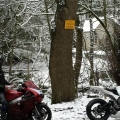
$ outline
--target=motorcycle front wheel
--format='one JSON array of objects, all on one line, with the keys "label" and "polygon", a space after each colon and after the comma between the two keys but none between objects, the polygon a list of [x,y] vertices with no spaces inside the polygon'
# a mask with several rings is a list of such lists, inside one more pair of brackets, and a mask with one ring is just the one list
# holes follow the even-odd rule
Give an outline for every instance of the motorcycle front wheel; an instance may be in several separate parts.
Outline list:
[{"label": "motorcycle front wheel", "polygon": [[38,104],[32,112],[30,120],[51,120],[52,114],[52,113],[49,107],[45,104],[41,104],[43,103],[39,104]]},{"label": "motorcycle front wheel", "polygon": [[106,101],[105,101],[101,99],[94,99],[92,100],[88,103],[88,104],[86,108],[86,112],[89,119],[92,120],[107,120],[110,114],[110,112],[109,108],[106,110],[104,110],[100,112],[99,111],[98,109],[105,104],[106,104]]}]

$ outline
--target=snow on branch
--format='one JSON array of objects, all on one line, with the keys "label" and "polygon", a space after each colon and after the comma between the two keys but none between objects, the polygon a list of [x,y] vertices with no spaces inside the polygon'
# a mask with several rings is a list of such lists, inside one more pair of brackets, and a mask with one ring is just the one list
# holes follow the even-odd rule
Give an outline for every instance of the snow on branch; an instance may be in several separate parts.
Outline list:
[{"label": "snow on branch", "polygon": [[29,22],[29,21],[32,17],[32,15],[20,26],[22,27]]},{"label": "snow on branch", "polygon": [[27,4],[25,2],[23,10],[19,13],[15,16],[21,16],[27,7]]}]

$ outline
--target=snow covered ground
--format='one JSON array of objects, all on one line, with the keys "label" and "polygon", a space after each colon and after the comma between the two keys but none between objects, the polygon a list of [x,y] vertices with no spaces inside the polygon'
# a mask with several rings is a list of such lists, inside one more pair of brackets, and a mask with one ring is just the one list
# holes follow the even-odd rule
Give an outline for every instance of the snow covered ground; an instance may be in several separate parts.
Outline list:
[{"label": "snow covered ground", "polygon": [[[88,94],[87,93],[81,94],[79,92],[79,97],[74,100],[70,102],[65,102],[57,104],[51,104],[51,101],[47,96],[46,94],[45,97],[43,101],[48,104],[48,105],[50,108],[52,112],[52,120],[89,120],[86,114],[86,106],[91,99],[87,97]],[[36,84],[44,84],[45,86],[49,86],[50,84],[50,82],[46,80],[49,80],[48,73],[48,69],[45,65],[38,63],[40,64],[35,64],[34,68],[40,70],[35,72],[34,72],[32,80],[35,81]],[[22,69],[25,68],[25,69],[27,68],[26,64],[24,64],[20,66],[23,66]],[[107,120],[116,120],[118,119],[111,118],[111,117]],[[14,66],[14,69],[19,69],[19,67],[18,66]],[[87,75],[85,71],[84,78]],[[88,84],[84,82],[85,86],[86,85]],[[103,81],[102,82],[103,84]],[[109,83],[110,85],[110,82]],[[113,87],[113,84],[112,85]],[[80,85],[79,86],[80,88]]]},{"label": "snow covered ground", "polygon": [[[65,102],[57,104],[52,104],[51,106],[50,101],[50,100],[45,98],[44,101],[47,102],[48,106],[51,108],[52,112],[52,120],[89,120],[89,119],[86,114],[86,106],[88,102],[92,99],[94,98],[87,98],[87,94],[82,96],[81,96],[76,99],[73,101],[69,102]],[[111,118],[111,117],[107,120],[117,120],[119,119]]]},{"label": "snow covered ground", "polygon": [[50,107],[52,111],[52,120],[86,120],[88,119],[86,115],[85,109],[87,108],[85,107],[88,101],[87,102],[86,96],[82,96],[84,97],[76,99],[75,100],[70,102],[58,104],[50,105]]}]

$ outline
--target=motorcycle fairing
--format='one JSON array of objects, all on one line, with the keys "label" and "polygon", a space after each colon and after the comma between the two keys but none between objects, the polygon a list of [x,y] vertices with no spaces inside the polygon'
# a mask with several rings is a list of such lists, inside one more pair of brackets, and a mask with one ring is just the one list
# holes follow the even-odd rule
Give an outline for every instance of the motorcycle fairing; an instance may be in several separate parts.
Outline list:
[{"label": "motorcycle fairing", "polygon": [[40,90],[35,89],[31,88],[30,89],[34,91],[38,94],[40,94],[38,95],[42,94],[44,93]]},{"label": "motorcycle fairing", "polygon": [[5,97],[8,102],[9,102],[17,98],[18,98],[24,94],[21,92],[16,91],[18,90],[7,90],[5,93]]},{"label": "motorcycle fairing", "polygon": [[30,110],[31,112],[34,108],[36,104],[37,105],[41,100],[42,102],[42,99],[40,95],[41,94],[43,93],[39,90],[31,88],[27,87],[29,88],[27,88],[29,92],[13,100],[9,102],[9,106],[8,110],[9,108],[9,113],[10,115],[15,117],[18,118],[26,118],[24,117],[29,116]]},{"label": "motorcycle fairing", "polygon": [[26,101],[22,100],[24,101],[19,101],[18,103],[14,104],[9,104],[9,107],[8,108],[10,116],[14,116],[16,119],[21,118],[25,118],[29,116],[29,112],[30,114],[31,112],[34,108],[36,103],[35,99],[31,99],[33,100],[24,100]]},{"label": "motorcycle fairing", "polygon": [[36,102],[42,101],[43,98],[39,95],[42,94],[43,94],[42,91],[35,89],[31,88],[27,88],[30,92],[34,94],[34,95],[36,99],[37,97]]},{"label": "motorcycle fairing", "polygon": [[32,88],[40,90],[39,89],[31,80],[30,80],[26,81],[25,84],[26,86]]},{"label": "motorcycle fairing", "polygon": [[98,91],[108,96],[112,96],[113,97],[117,100],[119,97],[120,96],[116,95],[109,91],[105,90],[103,86],[91,86],[91,89]]}]

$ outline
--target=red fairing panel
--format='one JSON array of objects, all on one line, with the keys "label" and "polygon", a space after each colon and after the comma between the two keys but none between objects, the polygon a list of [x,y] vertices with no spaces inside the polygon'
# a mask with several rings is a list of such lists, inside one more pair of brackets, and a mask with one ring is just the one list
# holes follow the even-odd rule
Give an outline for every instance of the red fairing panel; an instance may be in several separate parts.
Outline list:
[{"label": "red fairing panel", "polygon": [[25,82],[26,86],[31,88],[38,89],[40,89],[30,80],[29,80]]},{"label": "red fairing panel", "polygon": [[7,90],[5,93],[5,97],[7,101],[11,101],[23,95],[23,93],[21,92],[16,91],[18,90]]}]

